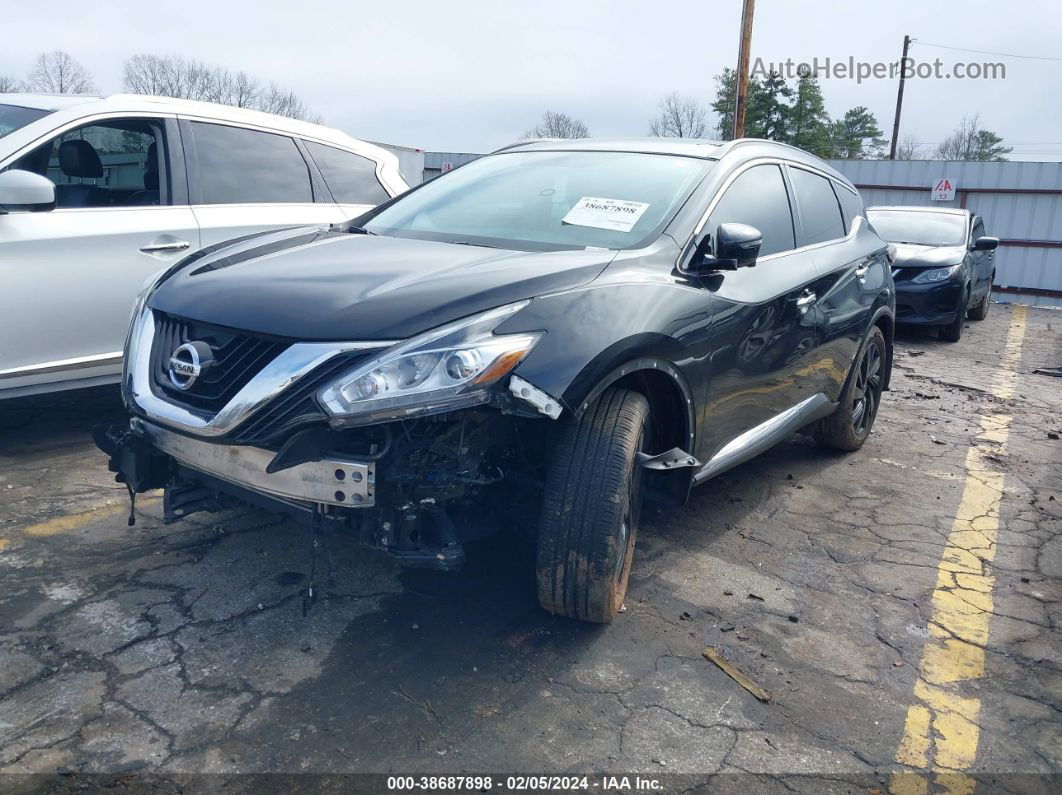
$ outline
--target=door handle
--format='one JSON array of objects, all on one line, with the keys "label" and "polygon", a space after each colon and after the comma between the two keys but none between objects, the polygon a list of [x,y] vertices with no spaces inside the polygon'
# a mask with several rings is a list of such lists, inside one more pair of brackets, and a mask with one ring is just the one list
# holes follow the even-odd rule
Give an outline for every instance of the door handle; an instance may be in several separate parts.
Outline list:
[{"label": "door handle", "polygon": [[179,240],[161,242],[152,242],[140,247],[140,251],[147,254],[187,250],[191,244],[187,241]]},{"label": "door handle", "polygon": [[806,289],[796,300],[797,307],[802,311],[806,311],[817,299],[817,295],[809,289]]}]

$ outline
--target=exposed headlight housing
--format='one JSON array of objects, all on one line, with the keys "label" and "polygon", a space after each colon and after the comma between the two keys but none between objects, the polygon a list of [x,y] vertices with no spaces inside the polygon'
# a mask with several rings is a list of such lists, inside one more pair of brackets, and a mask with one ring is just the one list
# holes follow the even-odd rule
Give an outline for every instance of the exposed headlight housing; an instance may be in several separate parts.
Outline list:
[{"label": "exposed headlight housing", "polygon": [[912,283],[921,284],[925,284],[944,281],[952,277],[958,270],[961,266],[961,263],[947,267],[927,269],[922,271],[911,279]]},{"label": "exposed headlight housing", "polygon": [[319,391],[318,400],[333,418],[333,425],[350,426],[436,413],[487,403],[490,398],[490,387],[514,368],[541,338],[541,333],[494,335],[493,330],[503,321],[528,305],[528,300],[496,309],[435,329],[389,349],[381,355],[345,374]]}]

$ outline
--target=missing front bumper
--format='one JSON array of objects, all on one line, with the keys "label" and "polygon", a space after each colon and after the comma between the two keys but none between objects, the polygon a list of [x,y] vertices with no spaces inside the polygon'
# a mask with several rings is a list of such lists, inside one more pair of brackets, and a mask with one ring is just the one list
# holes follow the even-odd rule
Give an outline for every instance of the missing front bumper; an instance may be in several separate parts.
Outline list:
[{"label": "missing front bumper", "polygon": [[288,501],[344,507],[367,508],[375,504],[375,463],[336,457],[303,463],[269,474],[265,470],[276,453],[252,446],[218,444],[178,434],[142,420],[133,419],[130,426],[136,433],[149,441],[153,447],[188,468],[255,492]]}]

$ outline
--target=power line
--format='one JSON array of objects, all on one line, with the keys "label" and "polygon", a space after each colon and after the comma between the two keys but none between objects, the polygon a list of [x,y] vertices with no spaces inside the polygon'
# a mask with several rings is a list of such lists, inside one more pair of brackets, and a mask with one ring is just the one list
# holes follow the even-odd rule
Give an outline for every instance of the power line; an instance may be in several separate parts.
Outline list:
[{"label": "power line", "polygon": [[999,52],[957,47],[946,45],[925,42],[914,38],[913,42],[920,45],[958,51],[1003,57],[1034,60],[1053,61],[1062,61],[1062,57],[1045,56],[1021,54],[1005,53]]}]

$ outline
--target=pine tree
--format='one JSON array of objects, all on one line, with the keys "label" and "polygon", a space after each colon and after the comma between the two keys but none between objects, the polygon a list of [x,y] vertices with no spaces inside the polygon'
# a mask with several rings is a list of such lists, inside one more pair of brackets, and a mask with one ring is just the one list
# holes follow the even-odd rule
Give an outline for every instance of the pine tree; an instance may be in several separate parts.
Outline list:
[{"label": "pine tree", "polygon": [[791,105],[786,110],[786,125],[787,129],[786,142],[822,157],[829,157],[829,117],[826,112],[820,85],[817,78],[806,73],[798,78]]}]

